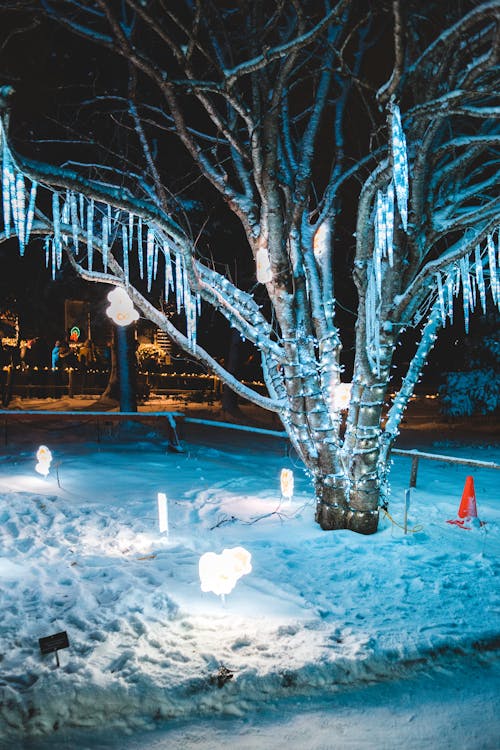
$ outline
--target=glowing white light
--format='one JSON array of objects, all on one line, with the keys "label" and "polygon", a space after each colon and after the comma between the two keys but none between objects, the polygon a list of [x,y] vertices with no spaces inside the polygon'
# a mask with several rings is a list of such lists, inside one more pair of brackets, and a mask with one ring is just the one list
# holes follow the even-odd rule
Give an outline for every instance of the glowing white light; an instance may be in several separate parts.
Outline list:
[{"label": "glowing white light", "polygon": [[337,383],[333,388],[333,404],[334,408],[340,410],[344,410],[348,409],[350,401],[352,388],[352,383]]},{"label": "glowing white light", "polygon": [[264,284],[269,282],[273,279],[267,247],[262,246],[257,250],[256,257],[256,274],[258,282]]},{"label": "glowing white light", "polygon": [[159,529],[161,534],[165,532],[169,534],[168,508],[167,503],[167,498],[165,493],[159,492],[157,493],[158,511]]},{"label": "glowing white light", "polygon": [[36,454],[37,463],[35,469],[38,473],[46,477],[48,474],[50,469],[50,465],[52,461],[52,454],[48,447],[42,444],[39,448]]},{"label": "glowing white light", "polygon": [[116,287],[113,291],[109,293],[107,297],[111,304],[106,311],[107,315],[118,325],[125,326],[137,320],[139,316],[126,292],[120,287]]},{"label": "glowing white light", "polygon": [[281,493],[282,497],[290,500],[293,496],[294,488],[294,476],[292,470],[284,468],[281,471],[280,477]]},{"label": "glowing white light", "polygon": [[323,222],[318,228],[314,235],[313,240],[313,251],[315,256],[318,257],[322,256],[324,253],[328,251],[330,244],[330,226],[327,222]]},{"label": "glowing white light", "polygon": [[240,578],[245,575],[251,572],[251,554],[241,546],[229,549],[224,549],[222,553],[218,555],[212,552],[205,553],[199,560],[199,572],[202,592],[212,592],[219,596],[223,596],[230,593]]}]

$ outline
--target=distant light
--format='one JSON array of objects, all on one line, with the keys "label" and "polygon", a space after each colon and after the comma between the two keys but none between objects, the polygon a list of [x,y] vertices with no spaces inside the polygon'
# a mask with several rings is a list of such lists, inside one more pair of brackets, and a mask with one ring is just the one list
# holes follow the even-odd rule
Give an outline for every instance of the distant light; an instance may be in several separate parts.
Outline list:
[{"label": "distant light", "polygon": [[52,461],[52,454],[48,447],[43,445],[38,448],[36,455],[37,462],[35,469],[38,473],[46,477],[48,474],[50,469],[50,465]]},{"label": "distant light", "polygon": [[229,549],[224,549],[221,554],[209,552],[202,555],[199,561],[199,572],[202,592],[212,592],[217,595],[223,596],[231,592],[239,579],[243,576],[251,572],[251,553],[241,547],[237,547]]},{"label": "distant light", "polygon": [[75,342],[79,340],[81,332],[79,327],[77,326],[73,326],[70,331],[70,340]]},{"label": "distant light", "polygon": [[169,534],[169,526],[168,515],[167,498],[165,493],[159,492],[157,494],[158,509],[159,529],[160,533],[164,533]]},{"label": "distant light", "polygon": [[115,287],[115,289],[108,294],[107,297],[111,304],[106,311],[107,315],[119,326],[125,326],[137,320],[139,316],[125,290],[120,287]]},{"label": "distant light", "polygon": [[290,500],[293,496],[294,490],[294,478],[293,471],[286,468],[282,468],[280,476],[281,494],[283,498]]}]

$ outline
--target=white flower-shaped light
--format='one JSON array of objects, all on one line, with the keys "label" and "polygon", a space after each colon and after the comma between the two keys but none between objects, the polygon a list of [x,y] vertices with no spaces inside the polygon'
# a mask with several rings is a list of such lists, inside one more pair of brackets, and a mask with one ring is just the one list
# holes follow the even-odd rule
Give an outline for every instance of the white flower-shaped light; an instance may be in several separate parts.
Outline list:
[{"label": "white flower-shaped light", "polygon": [[137,320],[139,316],[125,290],[120,287],[115,287],[115,289],[108,294],[107,297],[111,304],[106,311],[107,315],[119,326],[125,326]]},{"label": "white flower-shaped light", "polygon": [[50,465],[52,461],[52,454],[48,447],[44,445],[41,445],[38,450],[36,454],[37,463],[35,469],[38,473],[46,477],[48,474],[50,469]]},{"label": "white flower-shaped light", "polygon": [[240,578],[245,575],[251,572],[251,554],[241,546],[229,549],[224,549],[221,554],[210,552],[203,554],[199,561],[199,572],[202,592],[212,592],[217,595],[222,596],[230,593]]}]

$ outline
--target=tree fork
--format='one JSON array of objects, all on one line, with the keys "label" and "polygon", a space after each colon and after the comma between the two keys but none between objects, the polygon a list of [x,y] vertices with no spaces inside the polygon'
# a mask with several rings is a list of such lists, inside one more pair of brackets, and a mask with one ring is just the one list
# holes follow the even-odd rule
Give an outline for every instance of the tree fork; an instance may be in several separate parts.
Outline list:
[{"label": "tree fork", "polygon": [[346,500],[346,494],[344,485],[332,485],[318,481],[315,484],[317,502],[316,507],[315,520],[324,531],[337,530],[347,530],[366,535],[374,534],[377,530],[379,517],[378,509],[372,510],[360,510],[352,507]]}]

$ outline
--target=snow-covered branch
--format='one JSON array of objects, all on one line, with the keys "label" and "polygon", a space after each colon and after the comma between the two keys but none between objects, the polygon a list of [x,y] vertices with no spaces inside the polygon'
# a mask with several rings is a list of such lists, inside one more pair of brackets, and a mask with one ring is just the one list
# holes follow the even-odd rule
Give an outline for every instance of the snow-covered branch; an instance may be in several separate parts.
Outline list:
[{"label": "snow-covered branch", "polygon": [[225,76],[229,86],[232,86],[241,77],[258,71],[267,66],[276,59],[281,59],[306,46],[318,36],[335,20],[340,20],[343,10],[348,4],[348,0],[341,0],[334,8],[327,12],[322,20],[307,32],[292,40],[268,50],[252,59],[224,71]]},{"label": "snow-covered branch", "polygon": [[[200,345],[192,341],[178,330],[161,311],[154,307],[151,302],[134,287],[128,285],[118,276],[95,271],[91,271],[78,264],[71,256],[71,263],[81,277],[90,281],[108,283],[124,287],[132,301],[141,311],[146,318],[157,325],[161,330],[165,331],[171,340],[206,366],[237,394],[260,407],[270,411],[279,412],[284,406],[283,402],[263,396],[242,383],[230,373]],[[110,259],[112,267],[119,273],[122,269]]]}]

